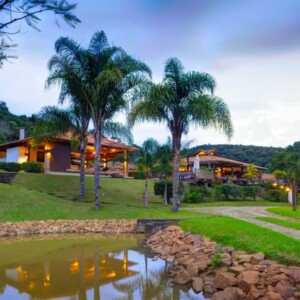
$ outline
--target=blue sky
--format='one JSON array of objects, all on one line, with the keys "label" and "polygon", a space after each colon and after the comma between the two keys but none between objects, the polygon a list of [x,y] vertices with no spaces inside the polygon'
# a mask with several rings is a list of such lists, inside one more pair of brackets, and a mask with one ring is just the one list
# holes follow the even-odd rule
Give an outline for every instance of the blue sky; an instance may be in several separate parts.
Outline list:
[{"label": "blue sky", "polygon": [[[162,79],[164,62],[170,57],[176,56],[181,60],[187,71],[193,70],[207,72],[214,76],[217,82],[216,95],[224,99],[228,105],[231,112],[236,134],[229,143],[235,144],[277,146],[286,146],[300,140],[300,134],[298,129],[300,106],[299,96],[300,84],[300,1],[295,0],[128,0],[80,0],[75,14],[83,21],[74,30],[59,20],[60,28],[56,25],[54,16],[50,14],[43,15],[40,25],[41,33],[23,25],[20,34],[13,37],[18,46],[16,53],[20,58],[7,63],[0,70],[0,100],[6,101],[10,111],[16,114],[30,115],[39,111],[42,106],[57,104],[58,86],[45,91],[44,84],[48,74],[47,62],[54,53],[54,42],[61,36],[67,36],[72,38],[86,46],[95,31],[104,30],[111,44],[121,46],[131,55],[146,62],[152,70],[154,81],[158,82]],[[133,131],[135,142],[141,144],[147,137],[153,137],[164,143],[169,134],[164,125],[144,124],[135,127]],[[186,140],[194,140],[194,145],[201,144],[228,143],[227,139],[215,130],[206,130],[192,127]]]}]

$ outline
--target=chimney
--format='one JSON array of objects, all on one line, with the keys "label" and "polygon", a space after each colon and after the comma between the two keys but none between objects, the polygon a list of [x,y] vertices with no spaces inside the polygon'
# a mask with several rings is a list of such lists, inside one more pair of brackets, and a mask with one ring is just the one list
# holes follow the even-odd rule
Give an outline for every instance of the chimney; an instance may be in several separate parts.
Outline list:
[{"label": "chimney", "polygon": [[25,139],[25,129],[24,128],[20,128],[19,133],[19,140],[21,140]]}]

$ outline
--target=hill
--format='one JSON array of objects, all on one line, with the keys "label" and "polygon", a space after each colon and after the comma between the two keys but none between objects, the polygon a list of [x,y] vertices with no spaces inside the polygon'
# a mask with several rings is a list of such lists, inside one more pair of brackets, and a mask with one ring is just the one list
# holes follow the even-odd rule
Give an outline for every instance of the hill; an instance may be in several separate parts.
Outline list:
[{"label": "hill", "polygon": [[225,157],[231,159],[253,164],[269,168],[275,153],[279,150],[283,150],[283,148],[277,147],[270,147],[247,145],[240,145],[218,144],[214,145],[208,144],[204,144],[206,145],[201,145],[191,148],[188,155],[194,155],[198,149],[205,149],[203,150],[211,149],[215,149],[219,156]]},{"label": "hill", "polygon": [[19,135],[19,130],[20,128],[24,128],[26,133],[26,136],[28,136],[32,130],[35,119],[35,116],[33,115],[30,117],[25,116],[27,115],[22,115],[18,116],[11,113],[8,108],[5,102],[4,101],[0,101],[0,144],[18,139]]}]

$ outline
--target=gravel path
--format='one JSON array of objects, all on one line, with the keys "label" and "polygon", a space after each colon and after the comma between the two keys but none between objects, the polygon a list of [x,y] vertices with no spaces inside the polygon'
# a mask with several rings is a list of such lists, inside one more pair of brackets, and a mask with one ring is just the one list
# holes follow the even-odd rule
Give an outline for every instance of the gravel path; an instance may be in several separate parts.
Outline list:
[{"label": "gravel path", "polygon": [[266,222],[255,219],[255,217],[272,217],[289,221],[297,222],[297,221],[277,215],[271,213],[266,211],[266,209],[271,207],[206,207],[200,208],[190,208],[186,210],[200,211],[200,212],[218,215],[223,216],[228,216],[247,221],[273,230],[279,232],[296,239],[300,239],[300,230],[297,230],[285,227],[279,225]]}]

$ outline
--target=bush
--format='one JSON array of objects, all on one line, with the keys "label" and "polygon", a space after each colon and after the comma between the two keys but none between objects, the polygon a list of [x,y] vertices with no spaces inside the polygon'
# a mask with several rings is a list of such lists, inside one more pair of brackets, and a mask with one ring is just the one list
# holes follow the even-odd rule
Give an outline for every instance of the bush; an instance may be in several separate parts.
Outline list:
[{"label": "bush", "polygon": [[245,198],[247,198],[247,197],[251,198],[255,201],[257,196],[262,196],[264,192],[264,189],[259,186],[244,186],[243,189],[243,193]]},{"label": "bush", "polygon": [[210,193],[208,189],[204,186],[195,186],[191,185],[188,192],[184,195],[183,202],[190,203],[200,203],[205,201],[208,196],[210,196]]},{"label": "bush", "polygon": [[285,192],[281,190],[275,189],[270,189],[264,194],[264,198],[267,200],[277,202],[287,202],[287,196]]},{"label": "bush", "polygon": [[21,169],[21,164],[13,162],[0,162],[0,169],[8,172],[19,172]]},{"label": "bush", "polygon": [[22,168],[25,172],[30,173],[42,173],[43,171],[43,165],[42,163],[34,162],[26,162],[22,163]]},{"label": "bush", "polygon": [[242,187],[234,184],[224,184],[220,185],[216,185],[214,189],[214,197],[222,197],[222,195],[225,199],[226,200],[230,200],[230,198],[234,198],[232,199],[237,200],[237,198],[241,198],[244,196]]},{"label": "bush", "polygon": [[[163,199],[164,195],[165,185],[165,181],[156,181],[154,184],[154,194],[157,196],[161,196]],[[170,202],[171,197],[172,199],[172,183],[173,182],[169,181],[167,183],[167,199],[168,205]]]}]

